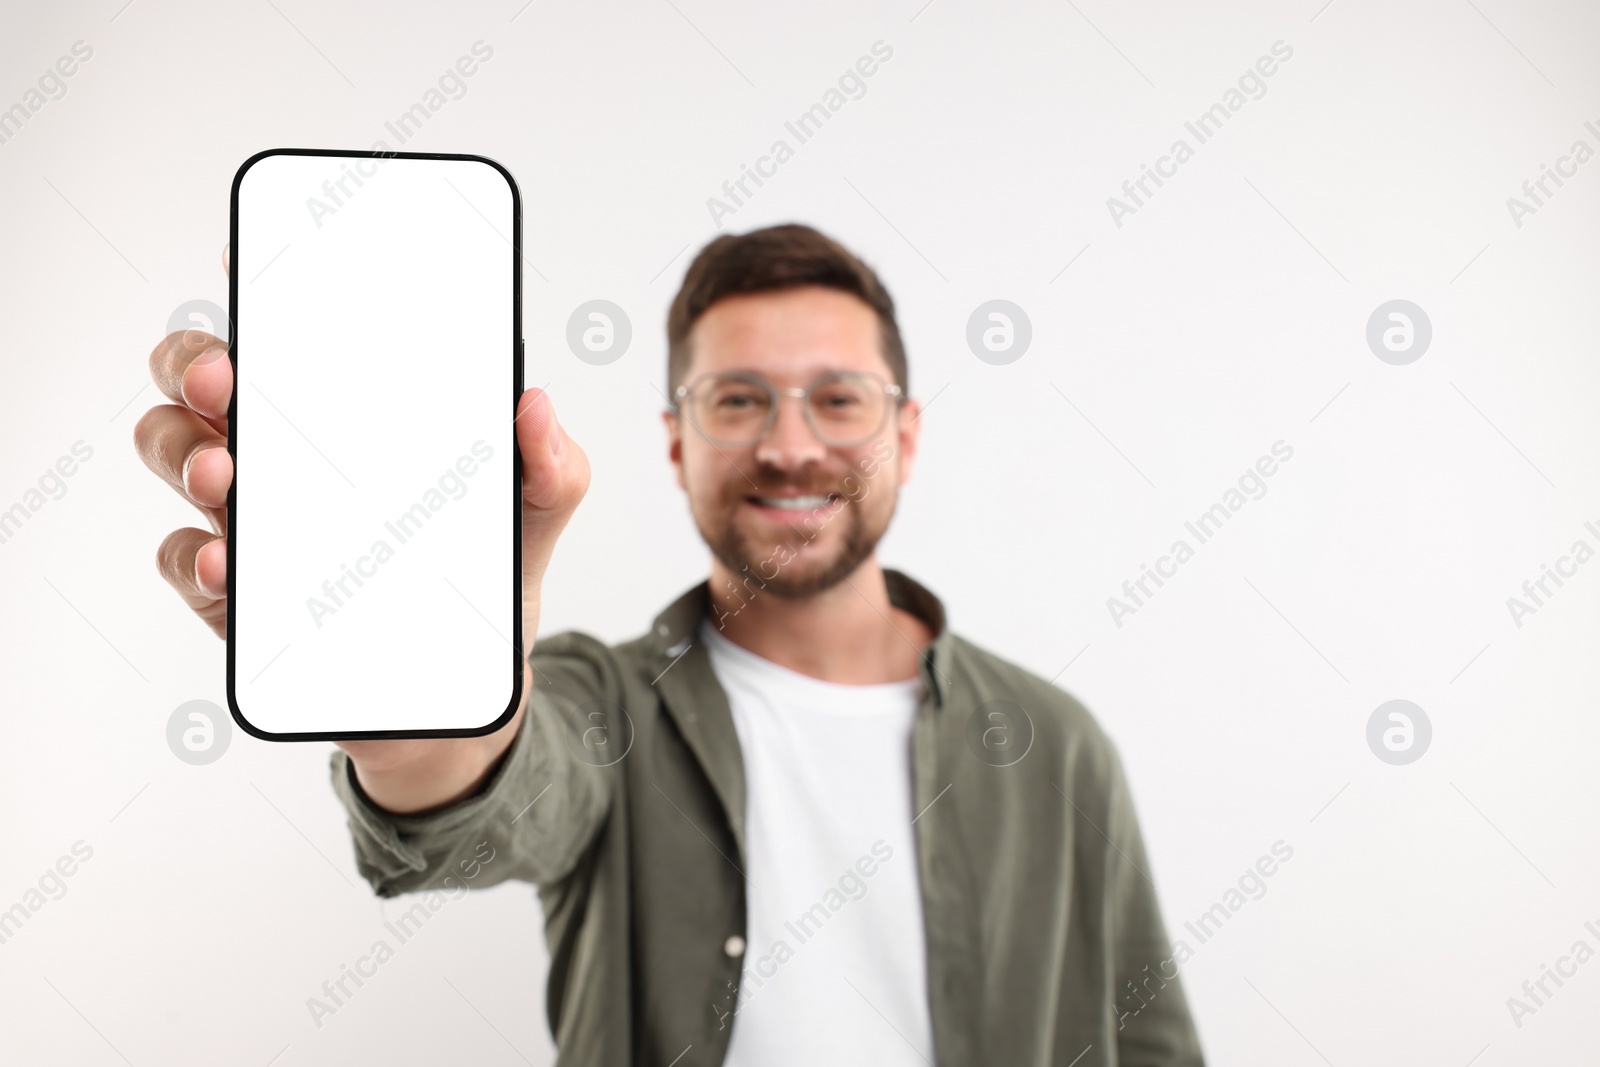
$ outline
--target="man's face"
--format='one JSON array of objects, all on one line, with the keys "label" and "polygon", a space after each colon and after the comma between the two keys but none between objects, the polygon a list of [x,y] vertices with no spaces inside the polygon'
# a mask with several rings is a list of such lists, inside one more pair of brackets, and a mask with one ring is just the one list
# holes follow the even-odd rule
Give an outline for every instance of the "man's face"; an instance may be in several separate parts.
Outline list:
[{"label": "man's face", "polygon": [[[919,407],[913,400],[898,408],[890,397],[888,416],[875,436],[846,448],[822,443],[808,422],[800,399],[780,396],[773,425],[761,439],[743,446],[710,441],[682,415],[664,412],[672,461],[699,531],[717,559],[737,576],[747,569],[777,595],[799,598],[833,587],[870,557],[889,524],[901,485],[909,479],[917,439]],[[823,374],[839,371],[869,372],[891,383],[892,375],[881,353],[880,321],[868,304],[845,292],[815,285],[721,299],[702,315],[689,334],[691,360],[683,385],[713,373],[736,371],[763,375],[779,389],[804,387]],[[786,507],[798,497],[823,497],[821,507]]]}]

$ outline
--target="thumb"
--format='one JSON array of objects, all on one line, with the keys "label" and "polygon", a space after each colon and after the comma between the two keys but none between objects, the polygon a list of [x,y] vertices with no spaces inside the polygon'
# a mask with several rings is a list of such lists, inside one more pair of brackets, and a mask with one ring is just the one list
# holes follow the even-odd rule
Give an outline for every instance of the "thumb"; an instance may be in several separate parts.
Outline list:
[{"label": "thumb", "polygon": [[588,457],[560,426],[547,393],[537,388],[527,390],[518,400],[515,431],[522,462],[524,571],[541,577],[557,537],[588,489],[590,474]]}]

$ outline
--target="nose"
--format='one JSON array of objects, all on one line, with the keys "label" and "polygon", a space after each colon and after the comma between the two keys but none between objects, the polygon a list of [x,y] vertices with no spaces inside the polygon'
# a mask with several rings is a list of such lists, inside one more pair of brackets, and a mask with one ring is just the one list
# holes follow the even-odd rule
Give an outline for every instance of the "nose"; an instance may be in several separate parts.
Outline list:
[{"label": "nose", "polygon": [[790,395],[779,395],[774,420],[768,431],[756,444],[756,458],[760,463],[784,470],[798,469],[808,463],[821,461],[827,455],[827,448],[814,433],[805,416],[804,399]]}]

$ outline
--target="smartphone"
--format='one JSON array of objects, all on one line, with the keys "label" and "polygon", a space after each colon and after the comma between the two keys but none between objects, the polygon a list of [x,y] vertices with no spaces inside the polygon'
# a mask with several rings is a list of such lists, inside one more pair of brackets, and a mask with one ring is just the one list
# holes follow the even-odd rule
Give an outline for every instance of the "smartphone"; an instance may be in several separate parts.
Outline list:
[{"label": "smartphone", "polygon": [[235,478],[228,497],[227,697],[235,721],[253,736],[278,741],[462,737],[488,733],[510,720],[522,697],[520,460],[513,421],[521,384],[521,206],[516,182],[505,167],[478,155],[278,149],[253,155],[237,170],[231,190],[230,354],[235,378],[227,431]]}]

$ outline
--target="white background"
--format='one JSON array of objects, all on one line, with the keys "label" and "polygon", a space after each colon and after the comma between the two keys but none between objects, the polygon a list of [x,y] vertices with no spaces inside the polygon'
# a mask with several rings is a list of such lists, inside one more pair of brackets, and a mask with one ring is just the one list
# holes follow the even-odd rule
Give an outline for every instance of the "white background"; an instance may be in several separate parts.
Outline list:
[{"label": "white background", "polygon": [[[1590,562],[1518,629],[1505,602],[1600,520],[1595,333],[1600,162],[1591,161],[1518,228],[1505,202],[1600,121],[1600,11],[1576,1],[1007,5],[941,0],[764,11],[703,0],[433,6],[110,2],[6,16],[0,39],[0,107],[7,107],[80,38],[95,54],[0,152],[5,254],[0,266],[0,508],[10,507],[80,438],[94,455],[0,550],[5,733],[0,750],[0,908],[9,907],[80,838],[94,855],[0,952],[7,1056],[25,1063],[549,1062],[540,917],[528,886],[503,886],[453,902],[320,1029],[305,1002],[379,936],[386,911],[357,876],[322,746],[270,746],[237,734],[219,762],[192,768],[167,750],[165,722],[184,700],[222,700],[223,646],[161,583],[152,556],[167,530],[201,521],[135,458],[131,427],[152,402],[145,359],[184,300],[224,301],[228,181],[242,160],[270,146],[367,148],[479,39],[494,53],[405,148],[487,154],[511,168],[526,197],[528,381],[549,389],[594,464],[594,487],[555,555],[542,626],[626,639],[706,570],[707,557],[669,473],[660,421],[665,309],[693,251],[717,232],[705,203],[881,39],[894,56],[723,228],[799,220],[821,226],[875,264],[896,296],[925,419],[924,452],[882,554],[945,597],[954,629],[1072,690],[1105,724],[1126,759],[1173,937],[1281,838],[1295,854],[1184,970],[1210,1062],[1265,1065],[1568,1062],[1592,1047],[1600,961],[1590,961],[1518,1029],[1505,1002],[1600,921],[1597,656],[1600,563]],[[1295,456],[1139,613],[1114,626],[1105,603],[1280,438]],[[1280,39],[1295,55],[1139,212],[1115,226],[1105,204]],[[1390,767],[1366,747],[1368,715],[1395,697],[1427,709],[1434,741],[1418,763]],[[964,341],[971,310],[997,297],[1027,309],[1033,347],[1007,367],[980,362]],[[600,297],[628,310],[634,344],[609,366],[580,362],[564,342],[571,310]],[[1391,367],[1366,348],[1367,316],[1396,297],[1426,309],[1434,341],[1417,363]]]}]

